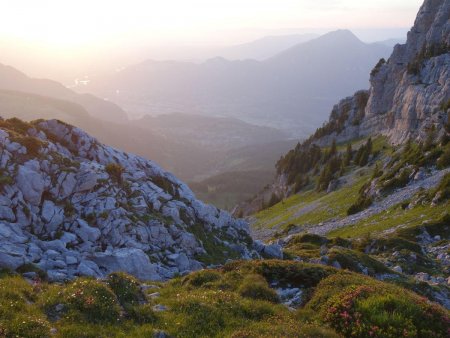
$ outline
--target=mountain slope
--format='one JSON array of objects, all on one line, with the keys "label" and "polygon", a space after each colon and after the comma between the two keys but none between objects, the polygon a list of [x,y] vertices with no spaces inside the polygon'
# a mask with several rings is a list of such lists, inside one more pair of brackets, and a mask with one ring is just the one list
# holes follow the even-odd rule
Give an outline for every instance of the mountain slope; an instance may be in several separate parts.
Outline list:
[{"label": "mountain slope", "polygon": [[79,275],[90,275],[99,277],[116,270],[126,271],[143,279],[166,279],[184,271],[200,269],[205,264],[224,262],[228,258],[251,257],[252,243],[246,223],[234,219],[227,213],[198,201],[186,185],[162,170],[151,161],[105,146],[79,129],[55,120],[39,121],[29,124],[16,119],[9,119],[0,122],[1,173],[0,242],[0,266],[12,269],[31,263],[46,271],[52,280],[62,280]]},{"label": "mountain slope", "polygon": [[[407,153],[412,145],[405,140],[414,139],[420,151],[426,149],[435,152],[424,157],[416,154],[415,158],[408,158],[409,164],[416,164],[415,173],[420,167],[433,165],[441,155],[441,161],[446,167],[448,147],[450,87],[450,43],[450,1],[439,2],[426,1],[419,12],[414,26],[408,35],[407,44],[397,45],[388,61],[380,60],[371,73],[371,87],[369,91],[359,91],[353,96],[340,101],[333,109],[329,120],[308,139],[289,152],[277,163],[278,177],[276,183],[262,195],[249,209],[254,210],[261,207],[262,200],[267,200],[267,194],[275,194],[279,198],[299,191],[313,182],[318,190],[333,190],[328,185],[340,177],[356,155],[355,163],[364,166],[368,164],[370,156],[374,156],[372,140],[367,140],[367,144],[362,144],[357,141],[370,136],[386,135],[390,143],[403,145]],[[399,175],[408,162],[402,161],[393,170],[392,176]],[[346,152],[337,150],[336,143],[348,143]],[[390,167],[388,154],[383,154],[382,165]],[[357,154],[351,145],[359,147]],[[401,158],[404,154],[397,152],[396,156]],[[339,32],[349,38],[348,33]]]},{"label": "mountain slope", "polygon": [[285,154],[276,164],[277,174],[276,180],[257,195],[253,200],[238,207],[234,213],[249,215],[253,236],[266,240],[276,240],[292,258],[321,263],[383,278],[383,268],[391,268],[418,283],[424,283],[441,288],[432,298],[450,308],[450,291],[448,287],[448,267],[450,187],[450,95],[449,78],[450,1],[427,0],[421,8],[405,45],[397,45],[388,61],[381,60],[372,71],[370,91],[358,91],[354,96],[342,100],[334,107],[329,120],[308,139]]},{"label": "mountain slope", "polygon": [[[194,115],[171,114],[119,122],[107,121],[95,118],[81,105],[68,101],[27,93],[8,90],[0,90],[0,116],[7,118],[17,117],[26,121],[41,119],[57,119],[65,121],[86,131],[105,143],[115,147],[153,160],[166,169],[187,180],[200,179],[226,171],[233,170],[243,161],[247,163],[243,169],[250,170],[262,168],[272,170],[272,163],[290,147],[277,145],[285,143],[286,135],[276,129],[256,126],[234,119],[206,117]],[[294,143],[286,141],[289,145]]]},{"label": "mountain slope", "polygon": [[254,41],[221,49],[214,52],[218,55],[230,60],[239,60],[248,59],[259,60],[259,61],[267,59],[293,46],[313,39],[319,36],[316,34],[295,34],[293,35],[267,36]]},{"label": "mountain slope", "polygon": [[340,97],[367,85],[368,73],[371,67],[380,57],[387,56],[392,49],[379,44],[368,45],[361,42],[352,33],[339,31],[330,33],[316,39],[292,48],[277,56],[262,62],[249,60],[241,61],[228,61],[222,58],[215,58],[199,64],[168,61],[164,62],[148,61],[141,64],[129,67],[106,78],[91,82],[80,90],[88,90],[118,103],[134,114],[156,114],[177,112],[229,116],[295,131],[304,136],[310,133],[324,120],[327,109]]},{"label": "mountain slope", "polygon": [[73,102],[80,105],[87,110],[92,117],[109,121],[121,122],[125,122],[127,119],[126,113],[118,106],[110,102],[101,99],[89,94],[80,95],[68,89],[58,82],[45,79],[32,79],[12,67],[0,64],[0,89],[20,92],[24,92],[52,98]]}]

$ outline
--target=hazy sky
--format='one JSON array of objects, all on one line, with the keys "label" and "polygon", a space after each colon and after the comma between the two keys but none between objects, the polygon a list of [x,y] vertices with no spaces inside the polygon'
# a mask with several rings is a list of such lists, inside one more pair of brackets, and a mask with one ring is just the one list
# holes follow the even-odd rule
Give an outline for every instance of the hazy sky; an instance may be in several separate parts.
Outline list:
[{"label": "hazy sky", "polygon": [[0,0],[0,62],[6,62],[1,57],[11,57],[11,49],[18,59],[31,55],[38,59],[51,58],[67,59],[71,58],[88,59],[95,54],[99,55],[118,47],[122,49],[149,46],[224,44],[240,43],[267,34],[281,34],[303,28],[311,29],[316,28],[382,28],[411,27],[417,12],[423,0],[378,0],[374,1],[352,0],[125,0]]}]

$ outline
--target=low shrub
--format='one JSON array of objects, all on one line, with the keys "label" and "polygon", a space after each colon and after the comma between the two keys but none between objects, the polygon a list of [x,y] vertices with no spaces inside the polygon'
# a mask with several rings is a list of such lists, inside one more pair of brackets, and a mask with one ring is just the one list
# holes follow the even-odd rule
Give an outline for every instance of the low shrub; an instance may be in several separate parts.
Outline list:
[{"label": "low shrub", "polygon": [[362,276],[340,273],[323,280],[319,285],[316,292],[307,307],[319,312],[321,319],[345,337],[393,337],[407,336],[420,337],[447,337],[449,320],[448,313],[442,308],[429,302],[425,299],[417,295],[393,285],[387,284]]},{"label": "low shrub", "polygon": [[187,276],[183,279],[183,285],[186,285],[196,287],[201,287],[217,281],[221,279],[221,275],[219,272],[212,270],[203,270],[201,271],[195,272]]},{"label": "low shrub", "polygon": [[34,272],[41,281],[46,281],[48,278],[47,273],[35,265],[30,263],[26,264],[25,264],[16,269],[16,272],[21,273]]},{"label": "low shrub", "polygon": [[0,191],[4,187],[8,185],[12,185],[14,182],[13,178],[9,176],[5,175],[1,173],[0,174]]},{"label": "low shrub", "polygon": [[342,268],[350,270],[355,272],[362,273],[364,269],[367,269],[367,273],[372,276],[379,273],[387,273],[391,271],[387,268],[380,262],[363,253],[356,251],[348,249],[340,248],[333,248],[328,252],[328,257],[330,262],[337,261]]},{"label": "low shrub", "polygon": [[273,302],[273,303],[278,302],[278,298],[277,294],[274,290],[269,287],[267,281],[261,276],[257,274],[251,274],[246,276],[238,290],[239,293],[242,297]]},{"label": "low shrub", "polygon": [[356,202],[349,207],[347,211],[347,215],[352,215],[360,212],[366,209],[372,205],[373,201],[374,200],[370,197],[366,197],[368,196],[361,195]]},{"label": "low shrub", "polygon": [[291,239],[289,243],[291,244],[302,243],[308,243],[319,246],[323,245],[328,243],[328,239],[324,237],[315,234],[311,234],[307,233],[308,234],[304,234],[296,236]]},{"label": "low shrub", "polygon": [[235,270],[240,271],[244,271],[247,273],[251,273],[251,272],[262,275],[269,283],[277,283],[280,285],[290,285],[294,287],[302,287],[306,288],[315,287],[322,279],[327,277],[332,274],[336,273],[336,270],[330,267],[299,262],[292,261],[272,260],[265,260],[263,261],[241,262],[235,262],[225,265],[223,269],[226,271],[231,271]]},{"label": "low shrub", "polygon": [[23,135],[27,133],[27,131],[33,127],[32,125],[17,118],[11,118],[9,119],[0,121],[0,127],[3,128],[15,131],[17,133]]},{"label": "low shrub", "polygon": [[73,314],[76,316],[80,316],[90,323],[110,323],[115,322],[119,319],[120,311],[116,296],[110,288],[100,281],[89,279],[81,278],[68,285],[64,290],[64,297],[59,301],[68,307],[69,314]]},{"label": "low shrub", "polygon": [[450,173],[447,173],[441,180],[436,188],[432,190],[432,195],[436,196],[437,201],[440,202],[448,200],[450,197]]},{"label": "low shrub", "polygon": [[120,164],[114,163],[110,163],[105,166],[106,173],[107,172],[113,180],[119,183],[123,182],[122,181],[122,174],[124,173],[124,169]]},{"label": "low shrub", "polygon": [[34,137],[28,136],[27,136],[19,138],[15,139],[15,140],[27,149],[27,155],[31,157],[37,157],[39,154],[40,148],[42,147],[43,143],[42,141]]},{"label": "low shrub", "polygon": [[127,317],[132,320],[136,323],[141,325],[154,323],[157,321],[157,317],[155,313],[150,304],[146,304],[142,305],[129,305],[125,307],[125,309],[127,313]]},{"label": "low shrub", "polygon": [[19,313],[11,319],[6,321],[0,320],[0,337],[16,337],[39,338],[50,337],[50,326],[48,322],[42,316],[38,316]]},{"label": "low shrub", "polygon": [[140,302],[144,300],[145,296],[141,290],[139,281],[135,278],[122,272],[117,272],[110,274],[107,278],[107,283],[111,289],[117,297],[118,301],[123,305],[128,304],[135,304]]},{"label": "low shrub", "polygon": [[388,191],[404,187],[409,183],[412,170],[408,168],[404,168],[393,178],[383,181],[382,184],[383,191]]},{"label": "low shrub", "polygon": [[438,168],[442,169],[446,168],[450,166],[450,146],[447,146],[445,150],[439,158],[438,157],[437,164]]}]

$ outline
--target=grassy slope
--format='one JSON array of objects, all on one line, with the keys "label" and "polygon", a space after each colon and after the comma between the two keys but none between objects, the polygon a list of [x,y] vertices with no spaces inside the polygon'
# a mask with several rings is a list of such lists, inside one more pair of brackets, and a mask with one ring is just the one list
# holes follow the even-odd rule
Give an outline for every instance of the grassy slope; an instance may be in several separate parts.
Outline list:
[{"label": "grassy slope", "polygon": [[[319,193],[311,189],[292,196],[271,208],[261,211],[254,216],[255,222],[251,225],[256,229],[267,229],[282,230],[291,224],[300,225],[306,228],[335,219],[344,218],[347,214],[347,210],[358,198],[360,188],[366,183],[370,181],[373,172],[374,164],[363,168],[354,167],[347,168],[346,184],[332,193]],[[399,205],[393,206],[389,209],[358,222],[358,223],[341,228],[329,233],[329,237],[336,237],[353,238],[379,234],[386,230],[400,226],[404,227],[420,225],[424,222],[431,222],[440,219],[449,209],[449,203],[444,203],[434,207],[418,205],[412,209],[405,210]],[[389,145],[384,137],[378,137],[373,140],[373,153],[379,152],[377,161],[392,156],[394,149]],[[354,150],[366,140],[358,140],[351,142]],[[337,146],[342,151],[346,148],[345,144]]]},{"label": "grassy slope", "polygon": [[351,180],[352,182],[338,190],[329,194],[316,192],[315,190],[310,190],[293,196],[274,206],[255,215],[256,221],[253,226],[257,229],[260,228],[271,228],[281,225],[282,228],[290,224],[308,225],[317,224],[327,221],[336,217],[344,217],[348,208],[357,200],[359,190],[365,182],[369,179],[370,175],[368,171],[358,171],[362,176]]},{"label": "grassy slope", "polygon": [[[397,337],[406,331],[415,336],[445,337],[448,312],[439,306],[430,304],[412,292],[394,285],[346,271],[339,271],[330,267],[287,261],[252,261],[230,263],[221,269],[196,272],[184,277],[178,277],[166,283],[158,283],[144,292],[140,289],[140,282],[124,274],[115,274],[104,281],[82,278],[64,285],[41,283],[29,284],[22,278],[5,274],[0,277],[0,337],[151,337],[156,332],[163,331],[174,337],[335,337],[344,336],[367,337],[376,325],[379,331],[375,337]],[[268,285],[279,287],[296,287],[302,290],[302,303],[299,309],[290,309],[280,304],[274,289]],[[394,317],[389,312],[393,305],[396,309]]]},{"label": "grassy slope", "polygon": [[[347,183],[339,189],[329,194],[316,192],[313,188],[292,196],[278,204],[255,215],[256,222],[252,225],[255,229],[279,227],[283,228],[290,224],[304,225],[311,224],[317,224],[327,221],[336,217],[342,217],[346,215],[346,211],[358,198],[359,189],[369,180],[372,171],[371,167],[363,169],[355,167],[347,168]],[[392,151],[385,137],[378,137],[373,140],[373,152],[382,152],[387,157]],[[365,143],[366,139],[360,139],[351,142],[353,149],[357,149],[361,145]],[[346,150],[347,144],[338,144],[338,150],[342,152]]]},{"label": "grassy slope", "polygon": [[355,224],[333,231],[328,234],[329,237],[335,237],[352,238],[363,237],[368,235],[375,236],[387,230],[399,227],[401,228],[418,226],[424,223],[436,221],[442,218],[444,214],[449,211],[449,203],[433,207],[420,205],[410,209],[404,210],[400,205],[394,206],[389,209]]}]

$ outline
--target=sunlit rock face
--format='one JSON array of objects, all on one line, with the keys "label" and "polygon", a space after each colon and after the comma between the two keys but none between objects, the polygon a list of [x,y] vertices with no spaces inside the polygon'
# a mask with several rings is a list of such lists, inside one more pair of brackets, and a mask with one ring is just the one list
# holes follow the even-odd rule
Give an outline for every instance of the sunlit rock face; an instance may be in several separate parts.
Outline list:
[{"label": "sunlit rock face", "polygon": [[397,45],[390,59],[377,70],[375,70],[371,78],[371,84],[370,95],[366,111],[367,118],[385,116],[382,120],[381,128],[387,130],[394,142],[400,142],[422,127],[440,123],[443,119],[443,111],[440,107],[450,99],[450,1],[426,0],[420,10],[414,25],[408,34],[407,43],[403,45]]},{"label": "sunlit rock face", "polygon": [[373,69],[370,80],[371,84],[368,97],[362,116],[355,120],[355,112],[359,111],[361,92],[356,93],[354,97],[346,98],[336,105],[330,118],[330,123],[341,124],[345,120],[344,127],[333,130],[326,135],[321,137],[317,142],[323,144],[329,143],[334,139],[344,141],[355,138],[380,133],[387,135],[393,143],[400,143],[409,138],[424,138],[429,130],[433,128],[439,132],[448,120],[447,110],[450,97],[450,0],[426,0],[420,10],[414,25],[408,35],[406,44],[396,46],[391,56],[387,61],[381,60]]},{"label": "sunlit rock face", "polygon": [[125,271],[142,279],[161,280],[201,268],[207,264],[220,264],[231,258],[250,258],[258,255],[253,249],[253,243],[249,235],[247,222],[233,218],[227,213],[197,200],[191,190],[183,183],[151,161],[104,145],[81,130],[56,120],[40,121],[29,124],[16,120],[0,120],[0,267],[12,269],[31,263],[46,271],[52,281],[69,279],[79,275],[101,277],[113,271]]}]

